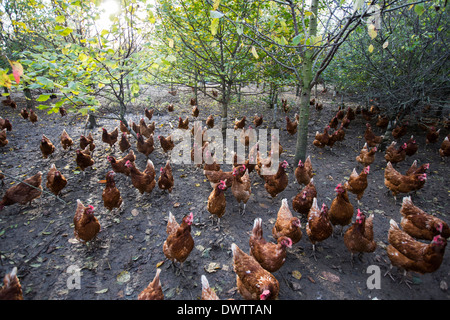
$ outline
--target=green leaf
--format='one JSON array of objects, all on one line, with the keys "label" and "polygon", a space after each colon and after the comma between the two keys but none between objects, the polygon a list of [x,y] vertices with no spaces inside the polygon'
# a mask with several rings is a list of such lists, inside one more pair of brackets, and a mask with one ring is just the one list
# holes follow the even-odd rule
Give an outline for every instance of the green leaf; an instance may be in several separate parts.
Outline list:
[{"label": "green leaf", "polygon": [[217,34],[217,30],[219,23],[219,19],[217,18],[215,18],[211,20],[211,24],[210,28],[211,32],[212,35],[216,35]]},{"label": "green leaf", "polygon": [[299,44],[302,38],[302,34],[299,34],[293,38],[292,41],[292,45],[296,46],[297,45]]},{"label": "green leaf", "polygon": [[425,9],[423,4],[416,4],[414,7],[414,11],[420,16],[424,13]]},{"label": "green leaf", "polygon": [[65,17],[62,15],[59,16],[58,15],[55,19],[57,23],[64,23],[65,21]]},{"label": "green leaf", "polygon": [[50,97],[50,95],[48,94],[42,94],[35,100],[39,102],[43,102],[47,101]]},{"label": "green leaf", "polygon": [[66,28],[60,32],[59,31],[60,35],[64,36],[68,36],[69,34],[73,32],[73,29],[66,27],[68,28]]}]

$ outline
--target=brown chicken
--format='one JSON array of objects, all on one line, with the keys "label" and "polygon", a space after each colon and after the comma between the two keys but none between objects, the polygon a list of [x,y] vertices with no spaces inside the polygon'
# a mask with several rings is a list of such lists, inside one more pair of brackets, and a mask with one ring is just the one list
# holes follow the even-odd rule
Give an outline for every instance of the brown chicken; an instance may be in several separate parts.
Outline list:
[{"label": "brown chicken", "polygon": [[[431,273],[438,270],[443,260],[443,257],[447,243],[446,239],[437,234],[429,244],[416,240],[405,232],[401,230],[396,222],[392,218],[390,221],[390,228],[388,234],[388,240],[389,244],[386,250],[391,263],[391,268],[394,266],[405,271],[405,277],[408,270],[422,274]],[[409,286],[408,281],[404,282]]]},{"label": "brown chicken", "polygon": [[145,140],[144,141],[144,136],[138,133],[137,136],[137,140],[136,145],[137,151],[145,155],[147,158],[148,160],[148,156],[154,151],[154,143],[153,134],[148,138]]},{"label": "brown chicken", "polygon": [[392,131],[392,136],[395,138],[393,139],[398,139],[404,136],[407,132],[408,122],[405,122],[405,123],[401,125],[397,125]]},{"label": "brown chicken", "polygon": [[28,119],[29,115],[29,113],[26,108],[23,108],[20,113],[23,118],[24,119]]},{"label": "brown chicken", "polygon": [[266,190],[271,196],[273,198],[274,198],[286,188],[288,184],[288,177],[286,173],[286,169],[288,166],[287,160],[282,162],[280,160],[279,164],[278,169],[276,174],[272,175],[267,175],[263,176],[265,182],[264,186]]},{"label": "brown chicken", "polygon": [[141,194],[147,193],[151,193],[156,184],[155,176],[156,175],[152,161],[148,158],[146,169],[142,172],[135,166],[134,162],[127,161],[125,164],[126,167],[130,169],[130,174],[133,186],[138,189]]},{"label": "brown chicken", "polygon": [[6,128],[0,131],[0,147],[5,147],[9,142],[9,140],[7,138],[7,130]]},{"label": "brown chicken", "polygon": [[197,105],[195,105],[194,107],[193,105],[192,112],[192,116],[196,118],[199,116],[199,110]]},{"label": "brown chicken", "polygon": [[282,108],[285,113],[286,113],[290,110],[289,109],[287,102],[287,99],[283,99],[283,97],[281,100],[282,104]]},{"label": "brown chicken", "polygon": [[91,205],[85,207],[79,199],[77,199],[77,206],[75,214],[73,221],[74,227],[74,235],[76,239],[83,242],[87,242],[93,240],[97,235],[100,231],[100,224],[98,220],[94,215],[94,207]]},{"label": "brown chicken", "polygon": [[121,152],[126,152],[131,146],[130,142],[128,140],[127,135],[126,133],[122,133],[121,138],[119,141],[119,148]]},{"label": "brown chicken", "polygon": [[220,218],[225,214],[226,206],[226,202],[225,193],[224,193],[227,188],[225,181],[222,180],[214,187],[210,194],[208,198],[207,205],[207,209],[210,213],[218,218],[218,227],[220,224]]},{"label": "brown chicken", "polygon": [[213,128],[215,123],[214,121],[214,117],[213,115],[209,115],[207,119],[206,118],[206,123],[207,127],[212,128]]},{"label": "brown chicken", "polygon": [[118,127],[117,127],[110,133],[108,133],[107,129],[103,128],[102,129],[102,141],[105,143],[109,144],[110,148],[114,146],[118,139]]},{"label": "brown chicken", "polygon": [[304,163],[300,160],[299,161],[298,165],[295,170],[294,173],[295,176],[297,181],[300,185],[304,184],[305,185],[309,184],[309,183],[313,176],[313,170],[311,162],[310,156],[308,156]]},{"label": "brown chicken", "polygon": [[133,121],[132,122],[131,127],[133,131],[137,134],[140,133],[140,126],[138,125]]},{"label": "brown chicken", "polygon": [[73,146],[73,141],[71,137],[68,134],[64,128],[60,138],[60,142],[64,150],[67,150],[68,147],[70,151],[71,149],[72,144]]},{"label": "brown chicken", "polygon": [[6,206],[12,205],[18,203],[23,205],[27,204],[31,205],[32,200],[40,197],[42,192],[42,172],[39,171],[38,173],[31,177],[24,180],[20,183],[13,186],[6,190],[5,194],[0,202],[0,211]]},{"label": "brown chicken", "polygon": [[316,188],[314,184],[314,179],[312,178],[308,184],[293,198],[292,205],[294,210],[299,213],[305,216],[307,216],[310,210],[313,203],[314,198],[318,197],[317,196],[317,192]]},{"label": "brown chicken", "polygon": [[341,234],[343,230],[343,227],[351,223],[353,215],[354,209],[353,205],[350,203],[347,191],[342,184],[338,184],[336,188],[335,187],[336,196],[333,200],[328,211],[329,217],[331,222],[334,226],[341,225]]},{"label": "brown chicken", "polygon": [[277,299],[279,292],[279,282],[271,273],[266,270],[251,256],[245,253],[234,243],[232,243],[231,248],[233,255],[233,268],[236,275],[236,281],[238,290],[244,299],[249,300],[273,300]]},{"label": "brown chicken", "polygon": [[440,147],[439,152],[439,153],[442,158],[450,156],[450,143],[449,134],[443,141]]},{"label": "brown chicken", "polygon": [[348,228],[344,235],[344,241],[345,245],[351,254],[351,262],[353,266],[353,257],[355,253],[358,253],[360,260],[363,253],[366,252],[370,253],[375,251],[377,245],[373,238],[373,213],[366,219],[365,215],[358,208],[356,219],[354,223]]},{"label": "brown chicken", "polygon": [[417,160],[415,160],[410,167],[406,172],[405,175],[410,175],[426,173],[426,172],[429,168],[429,163],[422,164],[422,165],[418,167],[417,164]]},{"label": "brown chicken", "polygon": [[125,165],[127,161],[134,162],[136,159],[136,157],[133,150],[130,150],[128,154],[122,158],[117,160],[116,159],[116,158],[112,156],[108,156],[107,159],[111,164],[112,170],[116,173],[120,173],[124,174],[127,176],[131,175],[130,174],[130,169],[127,167]]},{"label": "brown chicken", "polygon": [[67,111],[64,107],[60,107],[59,110],[61,117],[63,117],[67,115]]},{"label": "brown chicken", "polygon": [[388,161],[384,174],[384,181],[385,185],[391,192],[395,199],[397,194],[402,193],[407,193],[421,189],[424,185],[427,179],[427,175],[426,173],[407,175],[403,175],[399,172],[393,168],[392,164]]},{"label": "brown chicken", "polygon": [[167,160],[166,164],[164,167],[160,168],[160,175],[158,179],[158,187],[163,190],[167,190],[170,194],[171,193],[174,185],[174,178],[172,174],[172,169],[170,165],[170,160]]},{"label": "brown chicken", "polygon": [[367,143],[365,143],[365,144],[361,150],[359,155],[356,157],[356,161],[357,161],[365,166],[365,167],[368,166],[374,162],[375,152],[376,154],[377,148],[378,147],[374,147],[369,150],[367,146]]},{"label": "brown chicken", "polygon": [[151,121],[152,118],[154,113],[154,109],[153,108],[151,109],[145,108],[144,111],[144,113],[148,120]]},{"label": "brown chicken", "polygon": [[148,138],[153,134],[154,128],[151,127],[146,124],[144,119],[142,118],[140,119],[139,132],[140,134],[145,137]]},{"label": "brown chicken", "polygon": [[120,121],[119,126],[119,128],[121,132],[126,134],[130,134],[129,130],[127,125],[129,124],[125,121]]},{"label": "brown chicken", "polygon": [[385,115],[383,115],[379,114],[377,119],[376,126],[380,128],[384,129],[388,126],[389,122],[389,118]]},{"label": "brown chicken", "polygon": [[34,110],[31,109],[29,113],[29,120],[33,123],[37,122],[38,121],[38,117],[36,113],[35,114]]},{"label": "brown chicken", "polygon": [[410,196],[403,198],[402,205],[400,212],[402,215],[401,226],[404,231],[416,239],[431,240],[437,235],[440,235],[446,239],[450,237],[450,229],[447,223],[440,219],[432,215],[428,214],[424,211],[413,204]]},{"label": "brown chicken", "polygon": [[383,135],[379,136],[376,136],[372,130],[371,125],[368,123],[366,123],[366,129],[364,134],[364,138],[369,148],[370,147],[374,147],[380,144],[382,141],[384,137]]},{"label": "brown chicken", "polygon": [[46,186],[54,195],[58,196],[63,188],[67,185],[67,180],[62,174],[56,167],[55,164],[52,164],[50,169],[47,175],[47,179]]},{"label": "brown chicken", "polygon": [[7,129],[7,131],[12,131],[12,125],[9,119],[8,118],[4,118],[4,119],[0,117],[0,130]]},{"label": "brown chicken", "polygon": [[42,138],[40,144],[40,149],[42,153],[43,158],[45,159],[49,156],[54,153],[55,149],[56,149],[52,142],[44,135],[42,135]]},{"label": "brown chicken", "polygon": [[169,104],[167,107],[168,112],[173,112],[174,110],[174,105],[173,104]]},{"label": "brown chicken", "polygon": [[316,260],[315,253],[315,246],[317,242],[320,242],[325,240],[331,236],[333,232],[333,227],[329,219],[328,212],[328,207],[324,204],[322,204],[322,208],[319,210],[317,203],[317,198],[314,198],[312,206],[308,214],[308,218],[306,226],[306,231],[310,241],[312,244],[313,251],[312,255]]},{"label": "brown chicken", "polygon": [[359,204],[359,200],[363,197],[364,192],[368,185],[367,176],[369,174],[370,170],[370,166],[366,166],[359,174],[356,172],[356,168],[355,167],[350,175],[349,180],[345,183],[344,187],[350,192],[356,195],[357,197],[358,202]]},{"label": "brown chicken", "polygon": [[174,263],[179,261],[180,265],[180,270],[183,263],[187,258],[191,252],[194,247],[194,240],[191,234],[191,226],[193,222],[193,215],[191,211],[188,215],[183,217],[181,225],[178,224],[175,218],[170,211],[166,229],[167,237],[163,244],[163,252],[166,257]]},{"label": "brown chicken", "polygon": [[162,269],[158,268],[155,275],[153,279],[144,290],[140,292],[138,296],[138,300],[164,300],[164,296],[160,280],[160,274],[161,270]]},{"label": "brown chicken", "polygon": [[285,117],[286,121],[286,128],[287,132],[291,135],[295,135],[297,132],[298,126],[298,122],[297,120],[291,121],[288,116]]},{"label": "brown chicken", "polygon": [[243,116],[241,120],[237,120],[236,118],[234,125],[234,129],[236,130],[239,129],[243,129],[245,127],[246,121],[246,116]]},{"label": "brown chicken", "polygon": [[80,149],[84,150],[88,145],[91,152],[95,149],[94,137],[93,139],[92,133],[88,133],[90,134],[86,137],[83,135],[80,136]]},{"label": "brown chicken", "polygon": [[158,138],[160,142],[162,148],[165,153],[167,153],[173,149],[174,147],[174,143],[172,140],[172,136],[170,135],[166,137],[160,135]]},{"label": "brown chicken", "polygon": [[328,125],[331,128],[336,129],[339,122],[338,118],[336,117],[338,116],[334,116],[330,121]]},{"label": "brown chicken", "polygon": [[406,143],[406,154],[407,156],[411,156],[415,154],[416,153],[418,149],[418,145],[416,141],[412,135],[408,141]]},{"label": "brown chicken", "polygon": [[406,143],[402,144],[399,148],[396,148],[396,141],[393,141],[390,146],[386,149],[385,155],[384,157],[387,162],[390,162],[394,164],[404,161],[406,157],[406,151],[407,145]]},{"label": "brown chicken", "polygon": [[115,172],[113,171],[109,171],[106,175],[106,185],[104,190],[103,191],[102,196],[104,207],[111,211],[115,208],[120,208],[120,207],[122,203],[122,198],[120,192],[116,186],[114,178],[115,174]]},{"label": "brown chicken", "polygon": [[189,117],[187,116],[184,121],[180,116],[179,118],[178,129],[187,129],[185,130],[189,129]]},{"label": "brown chicken", "polygon": [[10,106],[11,108],[15,109],[17,106],[15,102],[15,101],[12,100],[10,95],[8,95],[5,100],[2,100],[2,105],[6,106]]},{"label": "brown chicken", "polygon": [[205,275],[202,275],[201,278],[202,287],[202,291],[201,300],[220,300],[214,289],[211,288],[207,279]]},{"label": "brown chicken", "polygon": [[355,111],[350,107],[347,108],[346,116],[350,121],[354,120],[356,118]]},{"label": "brown chicken", "polygon": [[320,132],[316,131],[315,138],[313,141],[313,145],[317,147],[323,148],[328,145],[331,135],[330,136],[328,132],[330,128],[328,125],[324,130],[323,133],[318,133]]},{"label": "brown chicken", "polygon": [[[242,201],[243,205],[242,215],[245,213],[246,205],[251,195],[251,183],[248,171],[245,165],[241,166],[243,167],[233,168],[233,174],[232,172],[233,178],[231,188],[232,193],[235,198],[239,204],[239,206]],[[244,174],[238,173],[238,170],[244,170]]]},{"label": "brown chicken", "polygon": [[438,141],[439,135],[441,129],[436,130],[438,129],[434,126],[431,126],[428,130],[426,136],[426,144],[434,143]]},{"label": "brown chicken", "polygon": [[91,156],[89,149],[89,146],[88,146],[83,150],[77,149],[76,152],[76,161],[78,168],[82,170],[84,172],[85,169],[93,165],[95,162]]},{"label": "brown chicken", "polygon": [[10,273],[5,275],[3,282],[3,286],[0,289],[0,300],[23,300],[23,294],[21,285],[19,280],[17,276],[17,267],[14,267]]},{"label": "brown chicken", "polygon": [[282,236],[277,239],[277,243],[268,242],[263,238],[262,219],[257,217],[254,221],[253,229],[249,240],[250,250],[251,255],[257,260],[264,269],[270,272],[274,272],[280,269],[284,263],[286,259],[286,248],[292,248],[292,240],[286,236]]},{"label": "brown chicken", "polygon": [[282,199],[282,203],[279,210],[278,209],[277,218],[274,226],[272,229],[272,235],[276,240],[283,236],[290,238],[293,244],[294,244],[300,241],[303,235],[301,229],[301,222],[299,218],[293,216],[288,204],[286,197],[285,199]]},{"label": "brown chicken", "polygon": [[263,115],[257,116],[259,115],[255,115],[254,118],[253,122],[255,126],[255,128],[261,126],[263,122]]}]

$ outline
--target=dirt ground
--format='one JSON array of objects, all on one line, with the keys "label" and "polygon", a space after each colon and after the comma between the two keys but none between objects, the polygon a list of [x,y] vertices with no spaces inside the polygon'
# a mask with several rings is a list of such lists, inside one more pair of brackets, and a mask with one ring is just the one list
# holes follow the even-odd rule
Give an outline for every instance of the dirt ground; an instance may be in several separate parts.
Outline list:
[{"label": "dirt ground", "polygon": [[[13,130],[8,133],[9,145],[0,149],[0,169],[7,174],[0,195],[14,183],[10,176],[24,179],[42,170],[44,191],[47,172],[53,162],[69,180],[60,201],[45,193],[30,205],[15,205],[7,207],[0,213],[0,277],[16,266],[26,300],[112,300],[135,299],[154,277],[157,266],[161,268],[161,280],[165,298],[169,300],[197,300],[201,294],[201,275],[205,274],[221,299],[240,299],[232,266],[231,244],[235,243],[245,251],[249,250],[248,241],[255,217],[262,217],[265,239],[273,241],[271,230],[283,198],[287,198],[292,212],[292,199],[301,189],[294,177],[295,136],[289,135],[285,129],[284,112],[278,112],[281,144],[285,150],[280,159],[289,162],[289,186],[273,200],[266,191],[262,179],[255,173],[251,173],[252,193],[244,216],[239,213],[239,207],[230,190],[226,191],[227,206],[219,230],[205,207],[211,188],[200,169],[196,170],[195,165],[173,165],[175,185],[172,193],[163,192],[156,187],[151,194],[142,195],[132,186],[130,177],[116,174],[116,183],[125,202],[120,212],[107,212],[102,201],[103,180],[110,167],[106,157],[111,154],[119,157],[123,156],[118,147],[111,149],[101,141],[101,126],[111,130],[119,124],[111,119],[97,118],[98,127],[92,130],[97,147],[94,152],[95,166],[86,170],[85,176],[76,169],[75,154],[80,134],[85,134],[84,117],[70,114],[65,117],[36,110],[40,120],[34,124],[22,118],[18,112],[25,106],[22,97],[12,94],[19,107],[15,110],[1,105],[0,116],[12,122]],[[450,259],[448,252],[439,270],[431,274],[412,274],[411,289],[399,282],[401,274],[394,268],[392,272],[395,281],[385,274],[390,264],[385,250],[390,219],[400,222],[401,194],[396,201],[384,185],[385,154],[378,152],[370,171],[368,187],[358,207],[355,196],[350,194],[350,202],[367,214],[374,213],[374,229],[377,248],[374,253],[364,255],[362,261],[356,258],[353,267],[341,234],[336,234],[317,245],[317,261],[311,256],[312,248],[303,223],[303,238],[289,250],[285,264],[274,274],[280,284],[279,300],[318,300],[369,299],[395,300],[410,299],[448,299]],[[334,188],[347,180],[354,167],[359,171],[363,168],[355,159],[364,143],[365,120],[360,116],[350,124],[343,142],[336,144],[333,150],[316,148],[311,144],[316,130],[322,131],[339,106],[331,95],[320,94],[318,98],[325,105],[321,113],[311,108],[308,147],[314,169],[319,205],[323,202],[329,205],[335,196]],[[450,189],[448,160],[442,161],[438,153],[440,143],[448,131],[443,129],[438,143],[425,147],[425,134],[418,128],[409,128],[401,143],[414,134],[419,145],[418,153],[397,166],[398,171],[405,172],[416,158],[419,164],[430,162],[429,177],[423,189],[412,195],[414,204],[448,222]],[[183,267],[185,277],[176,274],[170,261],[166,261],[162,249],[169,210],[179,222],[186,213],[193,212],[194,221],[191,231],[196,245]],[[167,135],[171,130],[169,122],[176,128],[178,117],[189,115],[192,122],[189,91],[180,92],[175,96],[166,94],[167,88],[154,88],[150,101],[159,109],[154,116],[156,123],[156,135]],[[74,241],[72,224],[77,199],[94,206],[102,228],[96,240],[88,246]],[[270,128],[273,113],[258,95],[243,98],[242,102],[233,101],[229,111],[229,124],[244,115],[251,120],[256,112],[264,114],[263,128]],[[220,126],[218,104],[199,95],[200,120],[204,121],[211,112]],[[56,153],[48,159],[43,159],[38,146],[43,133],[56,144]],[[159,169],[168,158],[155,138],[155,151],[150,155],[159,176]],[[64,127],[77,145],[65,152],[58,141]],[[368,288],[367,281],[372,274],[369,267],[380,270],[380,289]],[[137,105],[126,117],[137,122],[143,115],[144,105]],[[143,169],[147,159],[136,150],[135,140],[131,137],[132,147],[137,156],[137,167]],[[286,93],[290,109],[288,115],[293,118],[297,101],[293,95]],[[73,268],[80,268],[80,288],[73,288]],[[167,102],[175,103],[175,111],[171,114],[164,107]],[[376,134],[381,134],[381,130],[373,125]],[[232,166],[225,164],[222,170],[229,170]],[[349,106],[357,105],[346,101]]]}]

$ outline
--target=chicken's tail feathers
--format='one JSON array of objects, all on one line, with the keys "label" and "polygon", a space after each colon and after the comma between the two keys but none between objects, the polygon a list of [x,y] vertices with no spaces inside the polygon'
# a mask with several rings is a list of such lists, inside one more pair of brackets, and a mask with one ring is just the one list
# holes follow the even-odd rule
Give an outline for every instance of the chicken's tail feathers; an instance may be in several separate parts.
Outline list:
[{"label": "chicken's tail feathers", "polygon": [[201,275],[201,279],[202,289],[206,290],[210,288],[209,283],[205,275]]},{"label": "chicken's tail feathers", "polygon": [[259,239],[262,238],[262,219],[260,218],[255,218],[253,227],[252,231],[252,235],[257,238]]},{"label": "chicken's tail feathers", "polygon": [[282,199],[282,202],[281,207],[288,207],[288,205],[287,198],[283,198],[285,199]]},{"label": "chicken's tail feathers", "polygon": [[156,273],[154,279],[154,280],[158,281],[159,284],[161,284],[160,281],[160,277],[161,269],[159,268],[157,268]]},{"label": "chicken's tail feathers", "polygon": [[318,210],[317,198],[315,197],[314,196],[312,207]]},{"label": "chicken's tail feathers", "polygon": [[397,229],[399,228],[397,223],[392,219],[391,218],[389,222],[390,224],[390,229]]}]

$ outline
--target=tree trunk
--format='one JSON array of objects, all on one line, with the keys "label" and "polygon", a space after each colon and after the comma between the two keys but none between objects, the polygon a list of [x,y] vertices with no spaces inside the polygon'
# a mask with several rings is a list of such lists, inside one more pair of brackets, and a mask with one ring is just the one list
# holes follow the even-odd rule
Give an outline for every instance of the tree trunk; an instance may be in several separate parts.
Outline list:
[{"label": "tree trunk", "polygon": [[[306,50],[303,58],[302,79],[298,79],[302,81],[302,89],[299,114],[299,118],[297,134],[296,149],[294,161],[294,165],[298,163],[300,159],[304,162],[306,159],[308,131],[309,113],[310,104],[309,106],[312,86],[312,65],[313,63],[312,50]],[[318,0],[312,0],[311,5],[311,12],[310,23],[308,33],[308,37],[315,37],[317,32],[317,22]]]},{"label": "tree trunk", "polygon": [[28,83],[25,83],[25,88],[23,90],[26,100],[26,102],[27,108],[31,108],[33,107],[33,103],[31,91],[28,87]]}]

